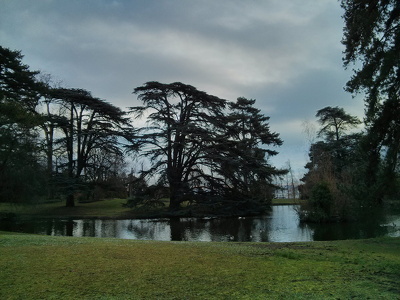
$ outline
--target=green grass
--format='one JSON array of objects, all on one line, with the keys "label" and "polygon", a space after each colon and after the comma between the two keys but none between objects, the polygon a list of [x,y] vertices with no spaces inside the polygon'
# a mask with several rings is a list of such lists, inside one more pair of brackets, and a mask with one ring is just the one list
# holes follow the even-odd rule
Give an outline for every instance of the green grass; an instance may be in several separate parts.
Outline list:
[{"label": "green grass", "polygon": [[128,200],[124,199],[107,199],[107,200],[85,203],[76,202],[75,207],[65,207],[65,202],[62,201],[58,202],[31,204],[20,204],[20,205],[9,203],[0,203],[0,212],[7,213],[13,213],[22,216],[31,215],[51,217],[67,217],[88,218],[92,217],[107,218],[127,218],[135,216],[131,209],[121,206]]},{"label": "green grass", "polygon": [[0,299],[351,299],[399,299],[400,291],[400,238],[382,238],[369,240],[299,243],[221,243],[140,241],[113,239],[58,237],[43,236],[0,232]]}]

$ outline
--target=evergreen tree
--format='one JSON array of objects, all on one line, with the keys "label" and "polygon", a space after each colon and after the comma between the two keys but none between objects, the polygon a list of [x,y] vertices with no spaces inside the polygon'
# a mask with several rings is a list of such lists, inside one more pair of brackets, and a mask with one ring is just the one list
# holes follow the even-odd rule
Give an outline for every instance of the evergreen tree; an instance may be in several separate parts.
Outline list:
[{"label": "evergreen tree", "polygon": [[144,105],[131,108],[133,115],[138,118],[146,112],[149,125],[137,131],[136,140],[130,148],[136,150],[144,149],[143,155],[149,158],[153,165],[144,173],[151,175],[157,174],[161,181],[166,179],[170,192],[170,209],[177,209],[184,200],[218,210],[246,209],[242,204],[247,201],[254,204],[256,198],[259,206],[265,205],[265,199],[269,199],[272,187],[271,178],[280,172],[268,164],[265,155],[276,155],[275,151],[263,149],[259,144],[278,145],[282,143],[277,134],[269,132],[268,118],[261,115],[259,110],[253,107],[254,101],[239,97],[237,104],[230,104],[224,100],[200,91],[189,85],[180,83],[164,84],[156,82],[149,82],[135,89]]},{"label": "evergreen tree", "polygon": [[[348,134],[346,130],[356,127],[360,122],[357,117],[347,114],[343,108],[335,107],[325,107],[317,112],[316,116],[321,127],[318,135],[324,139],[311,144],[309,154],[310,161],[304,166],[309,170],[301,180],[305,183],[300,186],[300,191],[302,199],[307,199],[308,203],[303,208],[302,218],[313,221],[321,222],[330,220],[334,216],[343,219],[347,219],[350,213],[357,214],[353,210],[354,196],[350,191],[357,175],[355,171],[360,167],[361,163],[359,157],[359,147],[362,135],[358,133]],[[318,201],[325,201],[326,199],[330,200],[323,203],[318,203]],[[326,198],[321,194],[326,190]],[[318,195],[317,199],[314,198]]]},{"label": "evergreen tree", "polygon": [[269,126],[269,118],[261,114],[259,109],[254,107],[255,101],[241,97],[235,102],[229,104],[230,111],[227,117],[225,138],[220,144],[218,150],[222,159],[218,171],[223,179],[223,186],[226,191],[225,197],[229,200],[234,200],[231,204],[232,209],[253,210],[259,210],[264,208],[269,205],[274,193],[276,187],[272,184],[274,177],[284,175],[286,171],[277,169],[268,162],[268,158],[277,154],[277,152],[265,147],[279,146],[283,143],[278,134],[271,132]]},{"label": "evergreen tree", "polygon": [[14,51],[0,46],[0,201],[30,201],[41,194],[41,190],[40,185],[43,178],[43,173],[39,161],[38,137],[36,128],[42,121],[35,112],[36,107],[44,87],[36,81],[35,76],[39,73],[28,70],[30,68],[22,63],[23,57],[19,51]]},{"label": "evergreen tree", "polygon": [[[375,201],[380,202],[393,186],[397,176],[396,171],[400,149],[400,23],[400,2],[396,0],[379,1],[375,0],[341,0],[342,6],[345,10],[344,17],[345,22],[343,44],[345,45],[344,64],[348,68],[352,63],[362,66],[355,70],[351,79],[347,84],[347,90],[352,93],[365,93],[367,136],[362,144],[367,163],[363,172],[365,191],[365,197],[373,197]],[[381,159],[382,153],[385,153],[383,161]]]},{"label": "evergreen tree", "polygon": [[134,93],[139,94],[138,98],[143,101],[143,106],[131,108],[131,112],[136,118],[141,116],[147,111],[149,125],[139,130],[135,141],[131,148],[137,150],[144,148],[143,155],[150,158],[154,165],[146,173],[150,175],[158,174],[161,180],[166,179],[170,190],[170,209],[178,209],[181,203],[187,200],[192,201],[194,191],[204,189],[212,177],[208,171],[214,166],[210,158],[215,151],[215,144],[222,138],[223,118],[223,111],[227,101],[198,90],[192,86],[180,83],[163,84],[156,82],[147,82],[146,84],[135,89]]},{"label": "evergreen tree", "polygon": [[58,141],[63,144],[66,157],[66,170],[68,181],[67,180],[66,191],[67,195],[66,206],[71,207],[75,205],[74,196],[82,180],[82,176],[90,172],[90,168],[97,169],[100,165],[89,163],[94,161],[95,152],[100,150],[112,156],[114,155],[118,156],[122,155],[117,137],[124,136],[124,132],[129,125],[124,112],[106,101],[93,97],[90,92],[80,89],[69,89],[59,88],[53,89],[50,93],[52,98],[62,102],[64,110],[63,122],[60,122],[59,126],[65,137]]}]

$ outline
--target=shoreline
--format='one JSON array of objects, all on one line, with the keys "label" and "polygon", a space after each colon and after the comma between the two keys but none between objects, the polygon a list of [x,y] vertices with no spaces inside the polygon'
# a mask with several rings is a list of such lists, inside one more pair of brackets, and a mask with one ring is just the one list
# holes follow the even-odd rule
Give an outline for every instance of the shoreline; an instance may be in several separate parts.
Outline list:
[{"label": "shoreline", "polygon": [[[225,218],[240,217],[259,216],[265,214],[265,212],[249,212],[241,214],[213,214],[209,212],[202,213],[190,208],[185,208],[175,211],[170,211],[167,207],[145,210],[122,207],[127,200],[125,199],[106,199],[104,200],[89,202],[77,202],[75,207],[65,207],[64,202],[62,201],[41,203],[37,204],[20,204],[0,203],[0,220],[15,219],[15,218],[22,219],[36,218],[53,219],[101,219],[105,220],[109,219],[113,220],[130,219],[149,219],[172,218]],[[273,199],[270,206],[295,205],[299,205],[298,200],[288,199]]]}]

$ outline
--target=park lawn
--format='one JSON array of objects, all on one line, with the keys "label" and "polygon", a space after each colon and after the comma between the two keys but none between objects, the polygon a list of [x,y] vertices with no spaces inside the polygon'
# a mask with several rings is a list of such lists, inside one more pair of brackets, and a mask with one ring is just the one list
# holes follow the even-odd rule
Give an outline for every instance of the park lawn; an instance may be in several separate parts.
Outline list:
[{"label": "park lawn", "polygon": [[398,299],[400,294],[400,238],[383,238],[364,240],[298,243],[160,242],[97,238],[56,237],[0,232],[0,299],[351,299]]}]

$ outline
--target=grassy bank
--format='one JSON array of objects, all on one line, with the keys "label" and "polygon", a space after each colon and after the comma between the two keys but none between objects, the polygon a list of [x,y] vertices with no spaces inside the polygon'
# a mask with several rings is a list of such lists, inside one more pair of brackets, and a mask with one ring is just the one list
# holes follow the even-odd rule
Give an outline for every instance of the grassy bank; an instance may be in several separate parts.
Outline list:
[{"label": "grassy bank", "polygon": [[[126,203],[127,199],[107,199],[107,200],[85,203],[76,203],[76,207],[69,208],[65,207],[65,203],[60,201],[56,202],[32,204],[22,204],[0,203],[0,213],[5,214],[10,213],[15,215],[24,217],[35,216],[49,217],[56,218],[60,217],[83,218],[113,218],[117,219],[134,218],[161,217],[165,216],[168,212],[167,203],[165,208],[160,208],[152,210],[142,210],[138,209],[134,210],[123,206],[122,204]],[[274,199],[272,202],[273,205],[289,205],[298,203],[298,200],[288,199]]]},{"label": "grassy bank", "polygon": [[122,204],[126,203],[126,199],[107,199],[107,200],[85,203],[76,203],[75,207],[65,207],[65,202],[55,202],[32,204],[22,204],[0,203],[0,212],[7,213],[11,213],[20,216],[36,216],[53,217],[55,218],[60,217],[89,218],[93,217],[104,218],[126,218],[135,217],[135,213],[129,208],[123,207]]},{"label": "grassy bank", "polygon": [[221,243],[157,242],[91,238],[55,237],[5,233],[0,232],[0,299],[187,299],[397,299],[400,293],[400,238],[386,238],[366,240],[304,243]]}]

